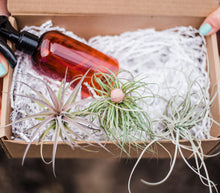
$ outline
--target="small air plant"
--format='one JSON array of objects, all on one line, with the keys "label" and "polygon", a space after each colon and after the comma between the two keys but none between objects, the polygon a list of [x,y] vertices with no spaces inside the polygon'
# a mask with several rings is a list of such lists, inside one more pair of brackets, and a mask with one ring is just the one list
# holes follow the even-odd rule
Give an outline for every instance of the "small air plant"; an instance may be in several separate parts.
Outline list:
[{"label": "small air plant", "polygon": [[[152,139],[153,133],[151,130],[151,122],[147,112],[142,109],[139,104],[144,103],[143,99],[149,97],[154,97],[149,89],[149,85],[141,79],[142,80],[137,80],[128,72],[124,71],[119,73],[117,77],[113,72],[105,73],[96,73],[92,78],[92,88],[94,92],[98,95],[86,110],[90,112],[95,116],[92,116],[92,121],[98,120],[101,128],[103,128],[107,134],[110,140],[114,141],[117,146],[125,153],[129,156],[130,152],[130,149],[133,145],[137,150],[142,147],[139,142],[146,142],[147,139]],[[130,79],[120,78],[119,79],[120,73],[129,73]],[[128,144],[128,150],[124,147]],[[147,97],[146,93],[150,93]]]},{"label": "small air plant", "polygon": [[[39,120],[39,123],[26,130],[26,132],[33,131],[29,141],[24,154],[22,164],[23,164],[28,151],[32,143],[32,142],[41,143],[41,156],[43,161],[48,164],[52,162],[53,172],[55,176],[55,158],[58,142],[60,138],[68,145],[73,148],[75,147],[82,148],[77,144],[77,140],[85,141],[90,145],[93,145],[84,139],[71,128],[75,127],[79,129],[85,134],[92,137],[88,130],[92,130],[95,132],[102,130],[97,127],[86,119],[84,117],[92,113],[89,112],[84,110],[84,111],[79,108],[77,110],[77,105],[81,104],[84,102],[89,102],[86,100],[76,101],[77,96],[79,92],[83,81],[87,74],[87,73],[82,77],[77,78],[68,84],[66,82],[66,76],[63,81],[62,81],[57,95],[48,84],[44,81],[40,79],[36,78],[36,80],[41,82],[45,85],[46,89],[49,94],[49,99],[40,92],[23,82],[19,82],[25,85],[35,93],[36,97],[31,96],[27,95],[15,94],[15,95],[28,98],[39,105],[44,109],[36,114],[29,115],[16,121],[14,124],[26,120],[33,119]],[[43,143],[47,134],[53,130],[53,147],[52,158],[50,162],[45,161],[43,154]],[[74,82],[78,81],[76,86],[67,97],[65,96],[67,91],[71,86]],[[92,138],[92,140],[101,146],[106,149],[100,142]]]},{"label": "small air plant", "polygon": [[[171,159],[170,169],[166,176],[160,181],[154,183],[142,180],[141,180],[144,184],[151,185],[158,185],[166,181],[170,175],[174,167],[177,157],[178,152],[188,167],[199,176],[200,179],[203,184],[209,187],[210,193],[212,193],[212,187],[218,192],[215,184],[210,180],[209,176],[204,160],[207,157],[212,157],[209,155],[205,155],[202,148],[200,139],[196,138],[193,134],[191,130],[194,127],[202,127],[203,125],[201,124],[205,117],[210,116],[210,107],[213,101],[217,95],[217,91],[214,95],[211,101],[207,102],[205,94],[206,89],[201,88],[198,82],[194,81],[190,83],[188,80],[188,89],[187,93],[183,96],[178,95],[171,97],[167,104],[164,114],[161,118],[156,121],[163,126],[163,132],[159,135],[143,150],[133,168],[128,181],[128,187],[129,193],[131,193],[130,185],[132,176],[140,160],[144,153],[152,144],[156,143],[161,146],[159,140],[170,140],[175,146],[175,150],[174,154],[173,159]],[[192,95],[199,94],[194,92],[192,88],[194,84],[199,88],[201,92],[198,100],[196,104],[191,101]],[[192,153],[191,157],[194,157],[196,167],[193,167],[187,160],[184,155],[183,150],[189,151]],[[189,140],[190,146],[182,144],[179,140],[184,139]],[[205,176],[201,174],[202,168],[205,173]]]}]

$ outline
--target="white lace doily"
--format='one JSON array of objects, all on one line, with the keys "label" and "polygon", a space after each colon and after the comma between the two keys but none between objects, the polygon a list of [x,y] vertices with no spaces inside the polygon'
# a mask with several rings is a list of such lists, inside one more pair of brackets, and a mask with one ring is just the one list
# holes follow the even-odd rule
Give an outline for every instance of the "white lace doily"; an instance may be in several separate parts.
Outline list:
[{"label": "white lace doily", "polygon": [[[133,32],[126,32],[116,36],[98,36],[91,38],[88,42],[72,33],[62,28],[52,26],[52,22],[48,21],[39,27],[34,26],[26,27],[23,29],[39,36],[47,31],[54,30],[60,31],[67,35],[91,46],[119,60],[120,68],[128,70],[138,77],[146,77],[145,81],[152,84],[151,90],[159,95],[164,97],[168,100],[172,96],[177,94],[184,96],[187,91],[187,78],[191,81],[195,80],[199,83],[200,87],[195,84],[192,89],[196,94],[191,97],[192,103],[196,104],[201,96],[200,86],[204,90],[207,102],[209,101],[209,95],[208,91],[209,83],[208,73],[206,71],[206,47],[204,38],[200,36],[197,30],[191,27],[182,27],[174,28],[163,31],[156,31],[153,29],[138,30]],[[18,63],[14,72],[11,93],[11,103],[13,110],[10,120],[14,121],[26,115],[27,111],[31,114],[40,111],[39,106],[28,99],[17,96],[13,93],[22,94],[28,94],[35,95],[27,87],[19,83],[19,81],[25,82],[39,89],[43,94],[47,95],[43,86],[25,74],[30,74],[41,79],[45,78],[32,69],[32,65],[29,56],[17,51]],[[166,104],[163,100],[155,99],[151,101],[146,101],[145,107],[152,119],[158,118],[163,114]],[[208,111],[205,117],[201,124],[192,128],[192,133],[198,138],[209,138],[210,120]],[[35,120],[28,120],[19,124],[13,125],[12,132],[17,135],[23,140],[28,140],[30,133],[24,135],[24,131],[37,121]],[[56,90],[59,82],[46,78],[50,85]],[[98,139],[103,139],[102,134],[94,136]],[[158,127],[153,127],[154,131],[157,132]],[[52,139],[49,135],[47,140]],[[84,134],[77,131],[82,136]],[[83,137],[88,138],[88,136]]]}]

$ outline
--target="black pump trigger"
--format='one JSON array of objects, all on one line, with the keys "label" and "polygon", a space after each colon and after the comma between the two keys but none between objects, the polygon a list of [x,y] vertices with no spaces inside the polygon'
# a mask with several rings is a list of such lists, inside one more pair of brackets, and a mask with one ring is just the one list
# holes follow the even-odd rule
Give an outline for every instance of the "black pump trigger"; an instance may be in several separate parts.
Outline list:
[{"label": "black pump trigger", "polygon": [[0,52],[7,60],[12,68],[14,68],[16,66],[17,60],[15,55],[14,54],[14,53],[10,47],[6,44],[4,40],[0,37]]},{"label": "black pump trigger", "polygon": [[0,31],[2,32],[0,36],[0,52],[7,60],[12,68],[14,68],[16,66],[17,60],[14,54],[14,53],[11,48],[7,45],[5,37],[2,35],[5,34],[5,33],[10,35],[11,31],[12,32],[15,34],[19,33],[11,26],[11,25],[9,21],[7,16],[1,15],[0,16]]}]

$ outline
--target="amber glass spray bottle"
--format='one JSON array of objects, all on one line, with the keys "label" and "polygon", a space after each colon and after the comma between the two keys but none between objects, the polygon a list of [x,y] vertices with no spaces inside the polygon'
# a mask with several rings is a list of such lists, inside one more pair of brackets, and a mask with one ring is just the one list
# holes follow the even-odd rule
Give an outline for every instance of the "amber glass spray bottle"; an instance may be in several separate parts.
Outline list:
[{"label": "amber glass spray bottle", "polygon": [[[57,80],[63,80],[67,68],[68,66],[67,81],[73,80],[76,76],[85,74],[90,68],[90,70],[84,82],[88,82],[90,85],[91,77],[95,72],[99,71],[104,72],[108,72],[108,69],[113,72],[117,74],[119,67],[117,60],[104,54],[101,52],[87,45],[69,37],[57,31],[50,31],[43,34],[40,38],[30,33],[25,31],[19,32],[14,29],[10,24],[6,16],[0,16],[0,35],[6,39],[14,43],[17,49],[27,54],[31,55],[33,66],[37,71],[45,75]],[[13,53],[7,45],[6,46],[3,41],[0,44],[5,46],[0,46],[0,50],[3,54],[8,60],[13,68],[16,64],[16,59]],[[81,95],[82,93],[82,98],[88,97],[89,93],[88,89],[83,85]]]}]

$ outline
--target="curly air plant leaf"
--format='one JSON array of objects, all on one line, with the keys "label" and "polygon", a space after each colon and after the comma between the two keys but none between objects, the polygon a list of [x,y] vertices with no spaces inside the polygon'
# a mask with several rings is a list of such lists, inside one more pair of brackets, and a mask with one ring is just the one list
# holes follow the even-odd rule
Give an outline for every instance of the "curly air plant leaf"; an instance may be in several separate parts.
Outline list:
[{"label": "curly air plant leaf", "polygon": [[[197,81],[189,82],[188,80],[188,91],[184,97],[177,95],[173,97],[168,101],[166,109],[162,118],[162,123],[164,126],[164,130],[167,131],[168,136],[164,138],[171,140],[175,144],[177,153],[177,150],[188,167],[198,175],[201,181],[205,186],[209,187],[209,191],[212,192],[213,187],[218,193],[216,186],[214,182],[210,180],[206,165],[204,161],[205,157],[210,157],[204,154],[203,149],[201,145],[201,140],[194,136],[190,128],[197,127],[203,127],[202,122],[206,116],[210,116],[210,107],[217,95],[217,91],[209,102],[207,102],[205,92],[208,88],[201,88]],[[195,161],[196,167],[191,166],[189,162],[185,157],[183,153],[184,149],[192,152],[192,157],[193,155]],[[179,142],[180,139],[186,139],[190,142],[190,146],[184,145]],[[192,102],[191,97],[196,94],[201,96],[198,96],[199,100],[195,103]],[[200,89],[200,93],[195,93],[192,88],[194,84]],[[201,174],[201,170],[204,170],[205,175]],[[173,162],[175,162],[176,157],[174,157]],[[208,129],[206,134],[208,136]]]},{"label": "curly air plant leaf", "polygon": [[[209,188],[210,193],[212,193],[212,187],[218,192],[217,188],[213,181],[210,180],[206,165],[204,161],[205,157],[210,157],[210,155],[205,155],[201,144],[201,140],[194,136],[191,130],[194,127],[203,127],[202,122],[205,118],[205,117],[210,116],[210,107],[217,95],[217,91],[208,103],[206,97],[206,92],[207,88],[201,88],[197,81],[192,82],[188,81],[188,88],[187,93],[183,96],[177,95],[173,96],[167,101],[167,105],[163,115],[157,122],[163,127],[160,135],[151,142],[151,146],[154,143],[161,145],[159,140],[170,140],[175,146],[175,151],[172,160],[171,158],[170,169],[166,176],[160,181],[154,183],[142,180],[141,180],[144,184],[151,185],[158,185],[166,181],[170,175],[175,165],[176,160],[178,152],[188,167],[194,172],[198,175],[202,183]],[[188,160],[184,156],[183,150],[190,151],[195,161],[196,167],[193,167]],[[131,193],[130,185],[132,176],[145,150],[145,148],[141,154],[136,163],[130,175],[128,183],[128,187],[129,193]],[[180,142],[181,139],[185,139],[189,141],[190,145],[185,145]],[[198,100],[196,102],[191,100],[193,95],[197,95]],[[197,92],[193,91],[193,85],[201,90]],[[201,173],[201,169],[204,171],[205,175]]]},{"label": "curly air plant leaf", "polygon": [[[88,136],[92,137],[90,132],[88,132],[88,129],[92,130],[96,132],[101,130],[97,127],[84,118],[82,118],[92,113],[86,111],[80,110],[76,110],[77,105],[82,104],[83,101],[88,102],[88,100],[82,100],[77,102],[76,98],[81,88],[82,83],[88,72],[84,76],[75,79],[67,85],[66,80],[66,76],[63,81],[62,81],[57,95],[48,84],[44,81],[40,79],[36,78],[37,81],[43,82],[49,95],[49,98],[47,98],[34,88],[23,82],[20,82],[25,85],[35,93],[37,97],[30,96],[18,94],[15,95],[28,98],[44,108],[41,112],[35,114],[29,115],[16,121],[15,123],[34,118],[40,120],[39,123],[26,130],[25,132],[32,131],[32,135],[24,153],[22,164],[23,164],[28,151],[32,143],[32,142],[36,141],[37,143],[41,142],[41,155],[42,159],[45,163],[52,163],[54,175],[55,175],[55,158],[58,142],[60,137],[66,144],[73,148],[76,147],[82,148],[77,144],[77,140],[84,141],[90,145],[94,145],[86,141],[82,137],[72,130],[70,126],[75,127],[79,129]],[[43,155],[43,142],[48,133],[52,131],[53,129],[53,145],[52,160],[49,162],[45,162]],[[75,81],[79,81],[75,87],[65,101],[64,99],[67,91],[70,87]],[[102,147],[107,150],[100,142],[92,138],[92,140]]]},{"label": "curly air plant leaf", "polygon": [[[134,146],[137,150],[142,147],[139,142],[144,142],[148,139],[152,139],[153,133],[151,129],[151,122],[149,117],[147,113],[138,105],[142,100],[144,98],[154,96],[143,96],[142,93],[147,90],[152,94],[148,88],[149,84],[146,83],[142,80],[135,80],[133,76],[128,72],[131,77],[129,80],[127,79],[118,78],[114,73],[110,72],[111,73],[96,73],[92,78],[92,88],[98,96],[90,105],[87,110],[93,114],[95,114],[92,121],[99,119],[100,128],[101,127],[104,129],[109,137],[109,139],[114,141],[117,146],[125,153],[129,156],[131,147]],[[129,149],[128,150],[124,147],[128,145]]]}]

